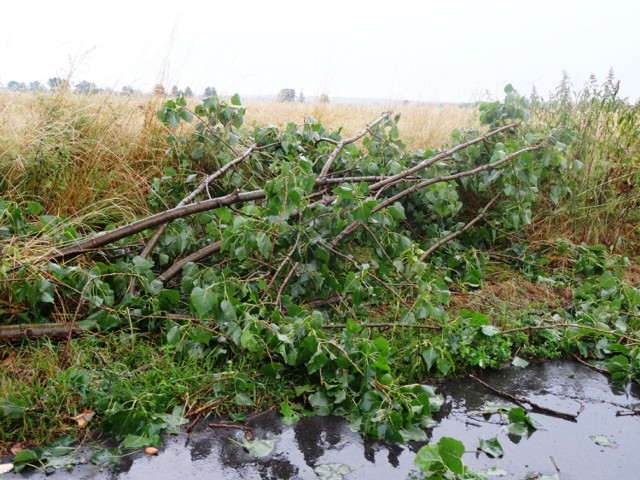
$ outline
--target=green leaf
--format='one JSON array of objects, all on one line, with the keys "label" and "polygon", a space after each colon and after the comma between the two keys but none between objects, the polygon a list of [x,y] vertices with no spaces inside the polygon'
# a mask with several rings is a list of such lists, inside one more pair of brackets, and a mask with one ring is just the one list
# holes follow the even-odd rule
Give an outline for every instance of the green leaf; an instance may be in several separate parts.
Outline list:
[{"label": "green leaf", "polygon": [[321,464],[315,467],[314,471],[320,480],[344,480],[349,473],[353,470],[346,464],[333,463],[327,464]]},{"label": "green leaf", "polygon": [[272,245],[271,240],[269,236],[263,232],[260,232],[256,238],[256,242],[259,250],[264,259],[268,259],[271,253],[271,249]]},{"label": "green leaf", "polygon": [[21,419],[24,413],[30,406],[29,402],[25,399],[18,398],[14,396],[10,395],[0,400],[0,416],[12,420],[16,420]]},{"label": "green leaf", "polygon": [[241,106],[241,100],[239,94],[238,95],[237,93],[233,95],[230,100],[231,100],[231,104],[237,106]]},{"label": "green leaf", "polygon": [[427,435],[424,430],[415,425],[413,425],[407,429],[399,430],[404,442],[413,441],[425,441],[428,439]]},{"label": "green leaf", "polygon": [[207,288],[195,287],[192,291],[190,297],[190,304],[195,310],[199,318],[202,319],[212,312],[215,305],[216,297],[211,288]]},{"label": "green leaf", "polygon": [[523,407],[514,407],[509,410],[508,414],[508,418],[511,423],[524,423],[527,416],[526,411]]},{"label": "green leaf", "polygon": [[600,446],[611,447],[613,448],[617,445],[615,443],[611,441],[609,437],[605,435],[594,435],[590,436],[590,438],[594,443]]},{"label": "green leaf", "polygon": [[629,368],[629,361],[627,357],[622,355],[616,355],[610,359],[607,365],[609,372],[613,373],[627,371]]},{"label": "green leaf", "polygon": [[256,336],[251,332],[249,327],[246,327],[242,332],[240,339],[240,345],[244,348],[251,352],[259,351],[259,344]]},{"label": "green leaf", "polygon": [[160,441],[159,436],[155,435],[151,437],[145,436],[141,436],[129,434],[127,435],[122,443],[122,448],[140,448],[148,446],[158,446]]},{"label": "green leaf", "polygon": [[17,453],[13,460],[13,464],[15,473],[21,472],[25,467],[30,465],[37,466],[41,465],[42,462],[36,452],[28,449],[24,449]]},{"label": "green leaf", "polygon": [[300,419],[300,415],[294,411],[291,405],[285,401],[280,404],[280,409],[282,416],[282,422],[287,425],[292,425],[296,423]]},{"label": "green leaf", "polygon": [[509,472],[497,466],[494,466],[489,468],[486,470],[480,472],[483,473],[488,477],[501,477],[508,476]]},{"label": "green leaf", "polygon": [[513,422],[508,424],[507,428],[507,432],[510,434],[523,437],[527,437],[530,433],[527,425],[523,422]]},{"label": "green leaf", "polygon": [[479,441],[479,450],[483,451],[493,458],[499,458],[504,455],[504,451],[496,436],[492,438],[487,440],[481,439]]},{"label": "green leaf", "polygon": [[27,204],[26,210],[28,214],[33,216],[37,216],[41,213],[43,208],[41,204],[38,203],[33,201],[28,201]]},{"label": "green leaf", "polygon": [[223,300],[220,305],[220,307],[226,319],[232,321],[236,321],[237,319],[235,308],[231,302],[227,300]]},{"label": "green leaf", "polygon": [[427,472],[442,471],[444,466],[439,451],[439,445],[426,445],[420,448],[414,460],[414,464],[418,466],[422,472]]},{"label": "green leaf", "polygon": [[440,356],[434,347],[430,347],[425,349],[421,352],[422,357],[427,367],[427,370],[431,370],[431,369],[436,362]]},{"label": "green leaf", "polygon": [[253,400],[247,395],[246,394],[241,392],[237,392],[234,397],[234,402],[236,405],[245,406],[253,406],[254,404]]},{"label": "green leaf", "polygon": [[499,333],[499,329],[497,327],[490,325],[486,325],[480,328],[482,332],[485,336],[490,337],[494,336]]},{"label": "green leaf", "polygon": [[443,437],[438,441],[439,450],[443,463],[454,473],[460,475],[464,475],[465,468],[461,458],[464,453],[465,449],[464,445],[458,440],[448,437]]},{"label": "green leaf", "polygon": [[119,463],[122,457],[122,451],[118,448],[104,448],[95,450],[90,454],[89,460],[94,464],[100,467],[105,468],[113,467]]},{"label": "green leaf", "polygon": [[331,404],[324,392],[316,392],[308,397],[309,404],[316,409],[317,415],[328,415],[331,410]]},{"label": "green leaf", "polygon": [[251,457],[256,458],[263,458],[271,454],[275,446],[275,440],[258,440],[252,441],[244,439],[241,444],[247,451]]},{"label": "green leaf", "polygon": [[516,356],[517,357],[514,357],[511,363],[513,364],[511,365],[521,368],[526,368],[529,364],[529,362],[521,358]]},{"label": "green leaf", "polygon": [[29,449],[23,449],[18,452],[14,457],[13,462],[15,465],[24,464],[31,464],[39,461],[39,457],[36,452]]}]

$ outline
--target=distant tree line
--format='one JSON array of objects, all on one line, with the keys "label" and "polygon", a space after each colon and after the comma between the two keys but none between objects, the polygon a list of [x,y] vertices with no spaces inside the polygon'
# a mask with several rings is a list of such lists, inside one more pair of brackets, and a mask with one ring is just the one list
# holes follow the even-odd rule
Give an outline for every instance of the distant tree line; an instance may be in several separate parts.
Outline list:
[{"label": "distant tree line", "polygon": [[[69,80],[59,77],[52,77],[44,84],[39,81],[33,81],[28,83],[11,80],[3,87],[0,83],[0,89],[17,92],[71,91],[77,94],[81,95],[104,94],[119,94],[125,96],[144,95],[144,92],[135,89],[129,85],[124,86],[118,91],[111,88],[105,88],[99,87],[94,83],[87,80],[83,80],[77,83],[72,85]],[[168,93],[164,86],[160,82],[151,89],[151,94],[155,96],[165,96],[169,95],[173,97],[183,96],[189,98],[196,96],[190,86],[180,89],[177,85],[173,85]],[[306,100],[305,94],[301,92],[297,95],[295,90],[291,88],[282,88],[277,95],[277,101],[287,103],[291,103],[295,102],[304,103]],[[216,88],[212,86],[208,86],[202,91],[202,96],[206,98],[217,94]],[[323,93],[316,99],[321,103],[329,103],[329,99],[328,95]]]},{"label": "distant tree line", "polygon": [[[92,82],[84,80],[72,85],[69,80],[58,77],[52,77],[44,84],[39,81],[34,81],[27,83],[14,80],[9,81],[4,88],[0,83],[0,89],[16,92],[35,92],[58,91],[64,90],[73,92],[82,95],[88,95],[105,93],[112,94],[118,93],[125,96],[144,95],[143,91],[134,89],[131,85],[125,85],[118,91],[108,87],[104,88],[98,86]],[[195,95],[191,87],[187,86],[182,90],[175,85],[170,89],[170,94],[176,97],[181,95],[187,98],[194,97]],[[156,84],[151,92],[153,95],[166,96],[166,90],[162,84]],[[208,97],[217,93],[216,88],[209,86],[204,89],[203,96]]]}]

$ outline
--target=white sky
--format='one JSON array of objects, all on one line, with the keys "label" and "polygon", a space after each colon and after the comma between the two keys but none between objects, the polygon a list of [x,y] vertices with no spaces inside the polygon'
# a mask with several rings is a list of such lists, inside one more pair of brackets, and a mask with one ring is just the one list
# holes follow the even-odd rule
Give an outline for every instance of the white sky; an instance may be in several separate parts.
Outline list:
[{"label": "white sky", "polygon": [[65,0],[3,1],[0,22],[0,84],[14,80],[27,82],[72,74],[72,82],[87,80],[117,89],[127,84],[148,91],[155,84],[190,86],[198,94],[209,84],[224,94],[273,95],[286,86],[311,97],[325,92],[331,97],[352,97],[438,101],[467,101],[479,99],[485,91],[498,96],[506,83],[512,83],[520,92],[528,94],[534,84],[544,97],[559,84],[563,69],[567,71],[578,89],[592,72],[602,82],[611,66],[621,81],[621,94],[633,100],[640,98],[640,2],[636,0],[583,1],[561,0],[520,1],[516,0],[389,0],[256,1],[246,0],[207,1],[183,0],[166,1],[112,0],[108,2]]}]

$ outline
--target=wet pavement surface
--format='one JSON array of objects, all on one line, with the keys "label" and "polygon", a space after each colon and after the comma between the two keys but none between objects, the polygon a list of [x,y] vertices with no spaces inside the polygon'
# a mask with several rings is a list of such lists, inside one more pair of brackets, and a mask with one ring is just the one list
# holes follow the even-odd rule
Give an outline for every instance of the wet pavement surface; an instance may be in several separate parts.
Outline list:
[{"label": "wet pavement surface", "polygon": [[[527,438],[508,435],[505,430],[507,419],[499,414],[488,416],[468,415],[492,402],[510,407],[514,405],[471,379],[448,381],[437,389],[445,398],[439,424],[428,432],[431,443],[446,435],[464,442],[467,451],[463,458],[466,465],[479,470],[496,466],[508,473],[504,479],[525,479],[530,472],[557,476],[563,480],[607,479],[618,480],[640,479],[640,416],[615,416],[621,410],[640,407],[640,390],[637,386],[623,390],[613,389],[607,377],[578,363],[554,361],[530,366],[525,369],[512,367],[504,370],[485,373],[479,377],[494,388],[527,398],[548,408],[572,414],[580,413],[576,422],[535,413],[529,415],[542,426]],[[168,437],[158,456],[150,457],[138,452],[125,456],[116,468],[101,471],[94,465],[80,465],[70,472],[58,469],[51,478],[155,480],[174,479],[316,479],[314,468],[324,464],[346,464],[351,470],[346,479],[392,479],[421,478],[413,463],[415,454],[424,443],[397,444],[373,441],[351,431],[346,420],[335,417],[307,417],[292,426],[283,425],[274,413],[255,417],[247,423],[253,428],[254,438],[276,440],[275,448],[269,456],[258,460],[251,458],[243,448],[229,439],[240,441],[244,434],[241,430],[205,428],[188,436]],[[481,452],[476,452],[479,440],[497,437],[504,450],[503,458],[493,459]],[[44,473],[23,473],[19,475],[8,474],[6,478],[45,478]],[[595,443],[593,436],[610,441],[612,446],[602,446]]]}]

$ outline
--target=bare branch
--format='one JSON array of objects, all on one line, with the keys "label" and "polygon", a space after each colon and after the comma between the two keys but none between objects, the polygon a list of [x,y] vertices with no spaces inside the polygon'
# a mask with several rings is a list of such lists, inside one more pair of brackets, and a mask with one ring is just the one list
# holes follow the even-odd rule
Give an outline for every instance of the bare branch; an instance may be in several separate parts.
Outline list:
[{"label": "bare branch", "polygon": [[499,194],[494,196],[481,211],[479,214],[466,224],[459,230],[445,237],[437,242],[429,248],[420,256],[419,260],[424,261],[431,253],[444,244],[447,243],[460,235],[466,231],[470,228],[481,219],[483,218],[486,213],[500,196]]},{"label": "bare branch", "polygon": [[175,262],[166,270],[155,279],[164,283],[178,275],[187,264],[193,262],[197,262],[206,258],[216,253],[220,250],[222,242],[218,241],[193,253]]}]

